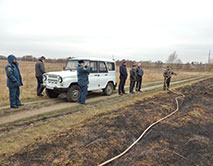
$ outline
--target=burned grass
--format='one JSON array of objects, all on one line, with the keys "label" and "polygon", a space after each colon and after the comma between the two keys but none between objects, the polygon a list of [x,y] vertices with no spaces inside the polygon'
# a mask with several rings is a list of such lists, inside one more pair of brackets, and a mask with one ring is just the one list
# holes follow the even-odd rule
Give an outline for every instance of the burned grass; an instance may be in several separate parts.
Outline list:
[{"label": "burned grass", "polygon": [[[4,156],[5,159],[3,165],[29,166],[35,166],[39,165],[52,166],[72,165],[77,166],[94,166],[118,154],[124,150],[139,137],[142,131],[153,122],[165,116],[174,110],[176,106],[174,99],[177,95],[173,93],[162,93],[150,98],[139,100],[135,103],[124,108],[97,115],[83,121],[77,126],[70,128],[63,132],[54,134],[54,136],[26,147],[19,152],[9,156]],[[175,89],[179,92],[183,93],[187,96],[179,102],[181,103],[180,111],[170,118],[164,121],[150,130],[140,142],[128,153],[125,156],[107,165],[126,166],[149,166],[160,165],[164,166],[171,165],[177,166],[182,165],[190,166],[197,165],[209,166],[213,164],[213,78],[182,88]]]}]

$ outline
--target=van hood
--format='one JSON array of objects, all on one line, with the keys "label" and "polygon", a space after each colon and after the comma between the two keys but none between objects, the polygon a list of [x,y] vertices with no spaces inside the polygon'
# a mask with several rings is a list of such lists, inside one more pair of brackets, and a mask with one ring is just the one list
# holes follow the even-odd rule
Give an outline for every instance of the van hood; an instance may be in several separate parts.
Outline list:
[{"label": "van hood", "polygon": [[63,78],[76,77],[77,75],[77,71],[75,70],[76,71],[65,70],[64,71],[50,72],[44,74],[49,75],[54,75],[61,76]]}]

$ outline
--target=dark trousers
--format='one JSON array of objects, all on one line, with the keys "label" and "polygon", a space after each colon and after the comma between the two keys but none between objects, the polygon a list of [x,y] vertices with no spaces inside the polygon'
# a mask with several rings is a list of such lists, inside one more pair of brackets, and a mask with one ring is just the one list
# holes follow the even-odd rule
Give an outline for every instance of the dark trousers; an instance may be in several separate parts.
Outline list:
[{"label": "dark trousers", "polygon": [[135,81],[134,80],[130,80],[130,93],[133,92],[135,85]]},{"label": "dark trousers", "polygon": [[136,91],[141,91],[142,80],[142,76],[138,76],[136,86]]},{"label": "dark trousers", "polygon": [[125,86],[126,78],[120,78],[120,80],[118,92],[119,94],[124,93],[125,93],[124,86]]},{"label": "dark trousers", "polygon": [[37,94],[38,96],[42,94],[40,93],[42,93],[44,89],[43,82],[43,77],[41,76],[36,76],[37,80]]},{"label": "dark trousers", "polygon": [[164,81],[164,90],[169,89],[171,80],[171,76],[170,78],[165,78]]},{"label": "dark trousers", "polygon": [[86,98],[88,91],[88,85],[82,86],[79,85],[81,89],[80,95],[78,99],[78,103],[79,102],[82,104],[86,104]]},{"label": "dark trousers", "polygon": [[20,106],[21,104],[21,102],[19,98],[20,94],[20,88],[18,87],[14,87],[16,88],[9,88],[9,95],[10,105],[11,107]]}]

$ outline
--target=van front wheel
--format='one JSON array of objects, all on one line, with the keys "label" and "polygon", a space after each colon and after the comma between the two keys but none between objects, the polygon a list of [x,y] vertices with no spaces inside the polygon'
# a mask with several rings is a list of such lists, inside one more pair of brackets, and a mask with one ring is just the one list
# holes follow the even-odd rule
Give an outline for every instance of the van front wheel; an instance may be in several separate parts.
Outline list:
[{"label": "van front wheel", "polygon": [[57,93],[53,90],[50,89],[46,89],[46,93],[49,98],[57,98],[59,95],[59,93]]},{"label": "van front wheel", "polygon": [[107,95],[111,95],[113,93],[114,87],[112,83],[110,82],[109,82],[106,87],[107,88],[103,89],[104,94]]},{"label": "van front wheel", "polygon": [[81,88],[77,85],[72,85],[69,89],[67,93],[67,100],[70,102],[76,102],[78,99],[80,95]]}]

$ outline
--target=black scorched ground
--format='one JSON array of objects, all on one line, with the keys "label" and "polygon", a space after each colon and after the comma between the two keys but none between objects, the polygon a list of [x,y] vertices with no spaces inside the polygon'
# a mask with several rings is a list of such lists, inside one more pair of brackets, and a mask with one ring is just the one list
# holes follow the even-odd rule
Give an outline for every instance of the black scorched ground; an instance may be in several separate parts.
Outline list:
[{"label": "black scorched ground", "polygon": [[[147,98],[139,101],[122,109],[117,110],[113,110],[107,113],[96,116],[83,122],[76,127],[60,133],[56,133],[56,135],[41,142],[30,145],[24,148],[20,152],[8,157],[3,165],[26,166],[95,166],[104,161],[111,158],[126,149],[129,145],[133,143],[146,127],[155,121],[165,116],[174,110],[176,106],[174,99],[177,95],[172,93],[162,93],[151,98]],[[179,88],[175,90],[180,93],[184,93],[186,97],[180,101],[180,111],[170,118],[164,121],[150,130],[140,142],[124,156],[108,165],[119,166],[198,166],[209,166],[213,165],[213,79],[208,79],[183,88]]]}]

